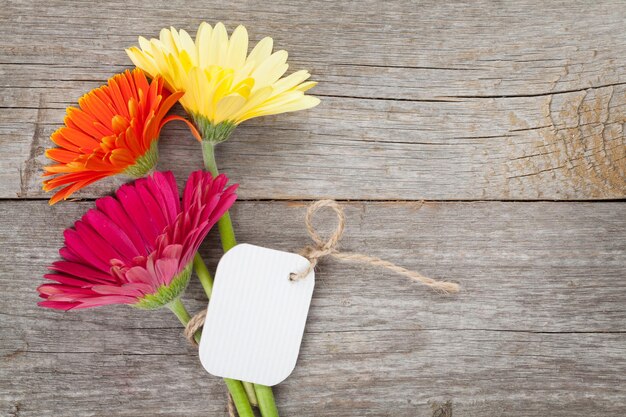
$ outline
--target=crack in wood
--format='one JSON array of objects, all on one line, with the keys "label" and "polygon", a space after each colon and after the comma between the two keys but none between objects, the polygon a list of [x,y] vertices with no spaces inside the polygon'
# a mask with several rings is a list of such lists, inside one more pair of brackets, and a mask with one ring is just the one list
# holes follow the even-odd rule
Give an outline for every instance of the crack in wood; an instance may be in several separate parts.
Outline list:
[{"label": "crack in wood", "polygon": [[586,87],[582,88],[552,91],[542,93],[524,94],[514,94],[492,95],[460,95],[448,96],[450,97],[462,99],[482,99],[515,98],[530,98],[560,95],[581,92],[586,92],[589,90],[599,89],[607,87],[613,87],[626,85],[626,82],[617,82],[615,83],[610,83]]},{"label": "crack in wood", "polygon": [[31,178],[35,173],[39,171],[39,165],[36,159],[43,153],[43,149],[40,146],[40,139],[43,135],[43,129],[41,125],[44,119],[42,111],[44,101],[43,94],[39,94],[39,104],[34,123],[34,129],[32,137],[28,159],[23,163],[24,169],[20,168],[19,170],[20,176],[20,190],[17,194],[17,198],[24,198],[28,196],[28,190]]}]

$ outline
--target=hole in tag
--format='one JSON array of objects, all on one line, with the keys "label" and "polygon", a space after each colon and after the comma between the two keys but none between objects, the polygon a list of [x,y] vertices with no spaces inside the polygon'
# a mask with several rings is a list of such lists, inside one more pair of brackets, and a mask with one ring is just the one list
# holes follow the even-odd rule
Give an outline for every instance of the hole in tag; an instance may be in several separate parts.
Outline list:
[{"label": "hole in tag", "polygon": [[308,277],[308,273],[310,273],[312,269],[307,269],[307,270],[300,272],[290,272],[288,278],[289,281],[294,283],[298,281],[302,281],[306,278]]}]

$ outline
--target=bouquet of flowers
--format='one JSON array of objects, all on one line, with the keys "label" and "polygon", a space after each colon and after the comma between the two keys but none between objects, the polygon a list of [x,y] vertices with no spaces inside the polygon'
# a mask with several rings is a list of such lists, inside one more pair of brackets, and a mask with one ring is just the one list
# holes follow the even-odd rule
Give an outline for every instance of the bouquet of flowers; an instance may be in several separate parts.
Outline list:
[{"label": "bouquet of flowers", "polygon": [[[45,278],[53,282],[39,286],[42,307],[67,310],[122,304],[145,310],[170,309],[185,326],[191,318],[180,299],[194,272],[210,299],[214,280],[197,250],[211,229],[217,222],[224,253],[236,245],[235,235],[228,211],[235,201],[237,185],[228,185],[228,176],[218,173],[214,152],[216,145],[228,139],[239,124],[251,118],[313,108],[320,100],[304,93],[317,83],[308,81],[310,74],[303,70],[284,76],[288,68],[286,50],[273,52],[273,39],[265,37],[248,54],[248,34],[244,26],[237,27],[229,37],[224,25],[201,23],[194,41],[185,30],[163,29],[158,39],[139,38],[139,47],[130,47],[126,52],[137,68],[114,76],[104,85],[91,91],[78,100],[78,107],[69,107],[62,127],[52,134],[51,139],[58,147],[46,150],[46,156],[55,162],[45,167],[43,188],[47,191],[56,190],[49,204],[65,200],[79,190],[107,177],[121,174],[133,178],[133,182],[121,186],[114,195],[97,199],[94,207],[64,233],[65,246],[58,251],[62,259],[51,264]],[[155,171],[158,160],[158,142],[161,129],[170,121],[184,121],[201,146],[205,169],[190,173],[181,198],[172,172]],[[263,417],[278,416],[271,387],[225,378],[226,384],[239,416],[253,416],[252,406],[258,406]],[[167,114],[178,101],[190,118]],[[196,342],[201,338],[199,330],[195,335]]]}]

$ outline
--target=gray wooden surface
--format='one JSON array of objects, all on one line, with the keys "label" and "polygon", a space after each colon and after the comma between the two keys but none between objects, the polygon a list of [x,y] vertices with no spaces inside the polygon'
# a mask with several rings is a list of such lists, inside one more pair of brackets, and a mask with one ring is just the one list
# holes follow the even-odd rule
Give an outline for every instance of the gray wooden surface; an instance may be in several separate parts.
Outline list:
[{"label": "gray wooden surface", "polygon": [[[147,313],[123,307],[63,313],[38,308],[36,289],[62,241],[61,233],[101,196],[111,192],[123,179],[100,183],[77,195],[84,200],[48,207],[39,182],[49,135],[61,125],[65,107],[115,73],[131,66],[122,49],[170,24],[193,32],[201,20],[225,22],[229,30],[243,22],[255,41],[268,34],[290,54],[291,69],[310,68],[323,104],[314,110],[248,121],[217,152],[222,169],[242,185],[233,216],[240,240],[292,251],[308,243],[302,220],[307,200],[329,197],[348,201],[344,248],[379,256],[432,276],[461,283],[462,293],[444,297],[384,271],[332,261],[323,261],[297,368],[275,391],[282,416],[573,416],[626,416],[626,138],[626,4],[622,2],[471,2],[465,3],[361,1],[268,3],[173,0],[127,3],[123,1],[3,1],[0,5],[0,146],[0,416],[223,416],[225,411],[223,382],[204,373],[192,348],[186,345],[176,319],[167,312]],[[181,178],[201,164],[199,148],[182,126],[170,125],[163,131],[161,169],[171,169]],[[185,297],[194,312],[206,304],[196,281]],[[213,234],[202,250],[214,268],[220,254]]]}]

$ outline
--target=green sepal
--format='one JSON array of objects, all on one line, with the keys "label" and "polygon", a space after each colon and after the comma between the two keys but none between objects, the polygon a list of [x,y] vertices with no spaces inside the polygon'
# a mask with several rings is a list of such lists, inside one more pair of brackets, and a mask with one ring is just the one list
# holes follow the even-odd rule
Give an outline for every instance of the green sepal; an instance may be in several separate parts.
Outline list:
[{"label": "green sepal", "polygon": [[158,140],[154,140],[149,148],[144,155],[140,156],[136,161],[134,165],[132,165],[125,169],[124,173],[129,176],[133,178],[141,178],[145,176],[153,170],[156,165],[158,161]]},{"label": "green sepal", "polygon": [[152,310],[161,308],[180,297],[185,290],[190,280],[193,264],[191,261],[180,273],[173,278],[169,285],[163,285],[157,289],[155,293],[146,295],[139,299],[139,301],[131,306],[141,309]]},{"label": "green sepal", "polygon": [[199,114],[192,114],[192,117],[196,126],[202,137],[203,141],[207,141],[215,144],[223,142],[227,140],[237,126],[235,123],[228,121],[221,122],[217,124],[213,124],[209,119]]}]

